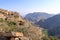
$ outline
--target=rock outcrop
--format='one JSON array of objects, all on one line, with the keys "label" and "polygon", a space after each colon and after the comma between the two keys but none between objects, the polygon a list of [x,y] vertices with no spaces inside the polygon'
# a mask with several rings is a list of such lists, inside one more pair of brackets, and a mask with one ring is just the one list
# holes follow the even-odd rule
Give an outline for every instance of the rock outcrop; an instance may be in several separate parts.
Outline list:
[{"label": "rock outcrop", "polygon": [[11,33],[7,32],[3,33],[4,32],[0,32],[0,38],[4,40],[29,40],[26,36],[25,38],[22,32],[9,32]]}]

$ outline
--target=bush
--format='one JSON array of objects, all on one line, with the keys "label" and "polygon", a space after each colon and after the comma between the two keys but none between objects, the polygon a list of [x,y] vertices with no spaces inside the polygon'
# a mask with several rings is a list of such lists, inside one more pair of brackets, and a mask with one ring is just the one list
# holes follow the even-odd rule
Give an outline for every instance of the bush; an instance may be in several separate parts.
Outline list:
[{"label": "bush", "polygon": [[49,36],[50,40],[58,40],[60,39],[56,36],[50,36],[50,38]]},{"label": "bush", "polygon": [[0,22],[3,22],[4,21],[3,18],[0,18]]},{"label": "bush", "polygon": [[44,34],[48,36],[48,30],[44,29],[43,32]]},{"label": "bush", "polygon": [[16,22],[8,22],[9,27],[10,26],[12,26],[16,25]]}]

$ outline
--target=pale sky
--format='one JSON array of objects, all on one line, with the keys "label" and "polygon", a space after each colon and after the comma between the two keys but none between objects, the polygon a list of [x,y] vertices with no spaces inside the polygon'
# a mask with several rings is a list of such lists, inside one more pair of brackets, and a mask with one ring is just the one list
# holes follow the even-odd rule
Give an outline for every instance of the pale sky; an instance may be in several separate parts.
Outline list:
[{"label": "pale sky", "polygon": [[4,8],[4,9],[16,11],[20,12],[21,15],[24,15],[28,13],[35,12],[44,12],[52,14],[52,13],[55,14],[60,13],[60,0],[0,0],[0,8]]}]

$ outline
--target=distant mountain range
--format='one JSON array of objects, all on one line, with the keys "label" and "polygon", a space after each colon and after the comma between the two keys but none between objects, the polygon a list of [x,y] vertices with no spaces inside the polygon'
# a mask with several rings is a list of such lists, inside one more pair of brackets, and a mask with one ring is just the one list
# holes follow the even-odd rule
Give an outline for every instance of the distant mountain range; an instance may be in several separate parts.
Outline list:
[{"label": "distant mountain range", "polygon": [[60,37],[60,14],[58,14],[45,20],[44,21],[42,20],[36,23],[34,24],[36,24],[43,27],[43,28],[48,29],[49,33],[49,35],[55,35]]},{"label": "distant mountain range", "polygon": [[52,17],[47,19],[44,23],[45,26],[48,30],[49,28],[50,35],[52,32],[52,35],[60,35],[60,14],[58,14]]},{"label": "distant mountain range", "polygon": [[53,16],[54,15],[42,12],[33,12],[35,13],[30,13],[25,16],[24,18],[34,23],[38,22],[38,21],[47,19],[48,18]]},{"label": "distant mountain range", "polygon": [[45,13],[37,12],[32,13],[28,14],[24,17],[30,21],[34,22],[35,24],[48,30],[49,31],[49,35],[59,36],[60,38],[60,14],[54,15],[49,14]]}]

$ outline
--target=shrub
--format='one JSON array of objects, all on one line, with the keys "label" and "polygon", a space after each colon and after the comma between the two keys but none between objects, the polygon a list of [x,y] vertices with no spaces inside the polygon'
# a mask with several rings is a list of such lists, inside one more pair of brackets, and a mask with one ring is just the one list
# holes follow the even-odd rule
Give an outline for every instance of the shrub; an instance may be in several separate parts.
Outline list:
[{"label": "shrub", "polygon": [[0,18],[0,22],[3,22],[4,21],[3,18]]},{"label": "shrub", "polygon": [[9,27],[10,26],[12,26],[16,25],[16,22],[8,22]]}]

